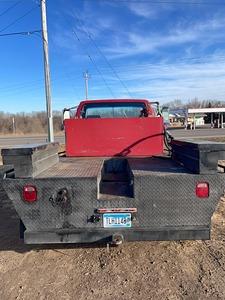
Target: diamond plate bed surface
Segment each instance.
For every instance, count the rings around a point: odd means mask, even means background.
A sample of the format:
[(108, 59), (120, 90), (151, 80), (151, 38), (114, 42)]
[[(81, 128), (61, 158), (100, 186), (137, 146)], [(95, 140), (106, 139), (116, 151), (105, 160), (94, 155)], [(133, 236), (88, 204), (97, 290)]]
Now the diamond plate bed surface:
[(68, 158), (64, 157), (59, 159), (61, 160), (55, 165), (51, 167), (34, 178), (47, 178), (52, 177), (65, 178), (69, 177), (86, 178), (97, 177), (102, 167), (102, 166), (104, 159), (102, 158)]
[[(104, 161), (110, 159), (106, 157), (102, 158), (70, 158), (62, 157), (58, 163), (45, 171), (39, 174), (36, 178), (60, 177), (89, 177), (97, 177), (102, 167)], [(149, 158), (129, 158), (128, 163), (132, 172), (134, 176), (141, 176), (146, 175), (159, 174), (164, 176), (174, 174), (185, 174), (190, 173), (189, 171), (170, 159), (165, 157), (151, 157)]]
[(148, 158), (129, 158), (128, 161), (131, 170), (134, 176), (156, 175), (159, 176), (173, 175), (177, 174), (178, 176), (181, 174), (190, 174), (192, 173), (174, 161), (167, 157), (150, 157)]

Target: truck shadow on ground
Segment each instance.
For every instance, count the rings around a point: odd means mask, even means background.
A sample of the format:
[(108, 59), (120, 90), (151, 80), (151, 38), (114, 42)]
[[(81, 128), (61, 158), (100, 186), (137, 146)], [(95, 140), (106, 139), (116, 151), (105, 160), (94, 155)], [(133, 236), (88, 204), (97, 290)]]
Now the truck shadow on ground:
[[(10, 220), (10, 218), (4, 221), (1, 217), (1, 213), (0, 215), (1, 220), (0, 227), (0, 252), (3, 251), (14, 251), (20, 253), (26, 253), (32, 251), (49, 250), (53, 250), (57, 252), (64, 249), (88, 248), (106, 248), (107, 244), (100, 243), (86, 244), (52, 244), (46, 245), (48, 244), (38, 245), (25, 245), (23, 239), (20, 239), (19, 230), (19, 219), (16, 219)], [(4, 222), (4, 224), (2, 227), (2, 222)]]

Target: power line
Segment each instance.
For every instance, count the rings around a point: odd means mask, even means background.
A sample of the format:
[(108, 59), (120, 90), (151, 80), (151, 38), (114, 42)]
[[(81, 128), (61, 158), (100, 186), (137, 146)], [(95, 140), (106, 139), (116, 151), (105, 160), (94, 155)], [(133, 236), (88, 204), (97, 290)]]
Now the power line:
[(114, 98), (116, 98), (115, 95), (110, 87), (106, 81), (101, 71), (98, 67), (96, 63), (92, 57), (88, 54), (88, 56), (90, 60), (93, 64), (95, 67), (97, 71), (101, 77), (104, 83), (113, 97)]
[(11, 10), (18, 5), (24, 1), (25, 0), (20, 0), (22, 1), (18, 1), (10, 6), (5, 10), (1, 13), (0, 12), (0, 17), (1, 17)]
[[(17, 91), (23, 89), (31, 88), (40, 84), (42, 84), (43, 80), (44, 79), (37, 79), (39, 80), (35, 80), (27, 82), (19, 83), (15, 84), (11, 84), (4, 87), (0, 87), (0, 92), (4, 92), (3, 93), (11, 91)], [(65, 70), (64, 69), (63, 75), (57, 76), (59, 77), (55, 77), (50, 81), (55, 82), (61, 81), (63, 80), (68, 81), (68, 79), (73, 80), (80, 78), (80, 75), (76, 74), (73, 72), (65, 72)]]
[(6, 36), (21, 35), (28, 35), (28, 36), (33, 34), (41, 32), (41, 30), (34, 30), (32, 31), (18, 32), (9, 33), (1, 34), (0, 33), (0, 37)]
[(32, 12), (38, 7), (36, 6), (34, 7), (18, 18), (16, 19), (12, 22), (0, 30), (0, 32), (3, 32), (4, 31), (19, 21), (25, 17)]
[(84, 21), (83, 23), (79, 17), (75, 15), (74, 17), (75, 17), (84, 29), (81, 30), (86, 34), (93, 44), (97, 50), (104, 59), (109, 67), (112, 71), (115, 77), (119, 80), (121, 84), (124, 88), (130, 97), (133, 98), (125, 83), (123, 82), (118, 74), (107, 58), (99, 47), (89, 31), (87, 29), (85, 26)]
[[(103, 81), (105, 85), (109, 91), (110, 93), (113, 97), (114, 98), (116, 98), (115, 95), (110, 87), (107, 82), (105, 78), (104, 77), (103, 73), (101, 71), (98, 67), (95, 61), (87, 51), (86, 50), (86, 54), (92, 63), (98, 73)], [(71, 31), (73, 32), (79, 42), (81, 43), (81, 41), (75, 30)]]
[[(94, 59), (93, 57), (92, 59), (92, 57), (87, 50), (85, 50), (85, 53), (86, 55), (89, 59), (93, 65), (97, 72), (100, 76), (106, 87), (112, 96), (113, 98), (117, 98), (116, 97), (111, 88), (108, 84), (103, 74), (99, 68), (98, 68), (97, 64)], [(74, 29), (72, 29), (72, 33), (73, 33), (80, 44), (82, 44), (82, 43), (77, 33)], [(66, 18), (66, 20), (70, 27), (71, 25), (71, 24)], [(87, 49), (85, 48), (84, 46), (84, 49)]]
[[(23, 89), (32, 88), (32, 87), (42, 83), (43, 79), (39, 79), (39, 80), (32, 81), (14, 84), (12, 86), (11, 84), (4, 87), (0, 87), (0, 92), (17, 91), (21, 89)], [(174, 65), (174, 61), (170, 63), (162, 63), (164, 64), (158, 63), (154, 64), (150, 63), (142, 65), (138, 64), (139, 65), (132, 65), (127, 68), (127, 65), (125, 70), (129, 70), (130, 73), (137, 71), (141, 68), (146, 67), (144, 68), (149, 69), (149, 67), (154, 67), (158, 68), (162, 66), (167, 68)], [(194, 65), (196, 60), (198, 64), (205, 64), (205, 62), (209, 62), (210, 59), (210, 62), (212, 58), (211, 56), (207, 56), (203, 58), (202, 56), (198, 56), (194, 57), (191, 57), (179, 59), (177, 63), (179, 63), (178, 66), (181, 67), (185, 61), (189, 62), (190, 61), (194, 61)], [(64, 75), (60, 75), (59, 77), (56, 77), (51, 80), (53, 82), (57, 82), (63, 80), (74, 80), (80, 77), (80, 75), (78, 75), (73, 72), (68, 72), (66, 73), (64, 69)], [(216, 59), (218, 63), (225, 63), (225, 55), (220, 55), (216, 57)], [(193, 66), (193, 64), (190, 65)]]
[[(141, 3), (158, 4), (167, 4), (190, 5), (202, 5), (223, 6), (225, 5), (225, 3), (217, 2), (208, 2), (190, 1), (167, 1), (161, 0), (157, 1), (147, 0), (95, 0), (96, 2), (102, 2), (127, 3)], [(89, 1), (87, 2), (94, 1), (94, 0), (82, 0), (84, 1)]]

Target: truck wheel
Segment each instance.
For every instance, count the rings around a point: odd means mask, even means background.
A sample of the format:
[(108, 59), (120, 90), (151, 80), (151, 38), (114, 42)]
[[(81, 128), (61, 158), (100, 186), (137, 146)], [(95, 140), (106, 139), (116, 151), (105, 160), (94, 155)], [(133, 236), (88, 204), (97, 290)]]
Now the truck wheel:
[(24, 239), (24, 231), (25, 233), (26, 228), (24, 224), (20, 218), (19, 231), (20, 229), (20, 239)]

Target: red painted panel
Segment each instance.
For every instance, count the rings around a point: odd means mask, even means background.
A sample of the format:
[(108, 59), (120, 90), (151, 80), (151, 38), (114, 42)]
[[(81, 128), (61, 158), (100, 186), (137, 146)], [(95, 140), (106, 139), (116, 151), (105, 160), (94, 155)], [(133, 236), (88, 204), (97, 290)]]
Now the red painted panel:
[(69, 119), (65, 120), (66, 148), (66, 152), (67, 156), (146, 156), (150, 156), (160, 154), (163, 152), (163, 117), (151, 117), (145, 118), (97, 119)]

